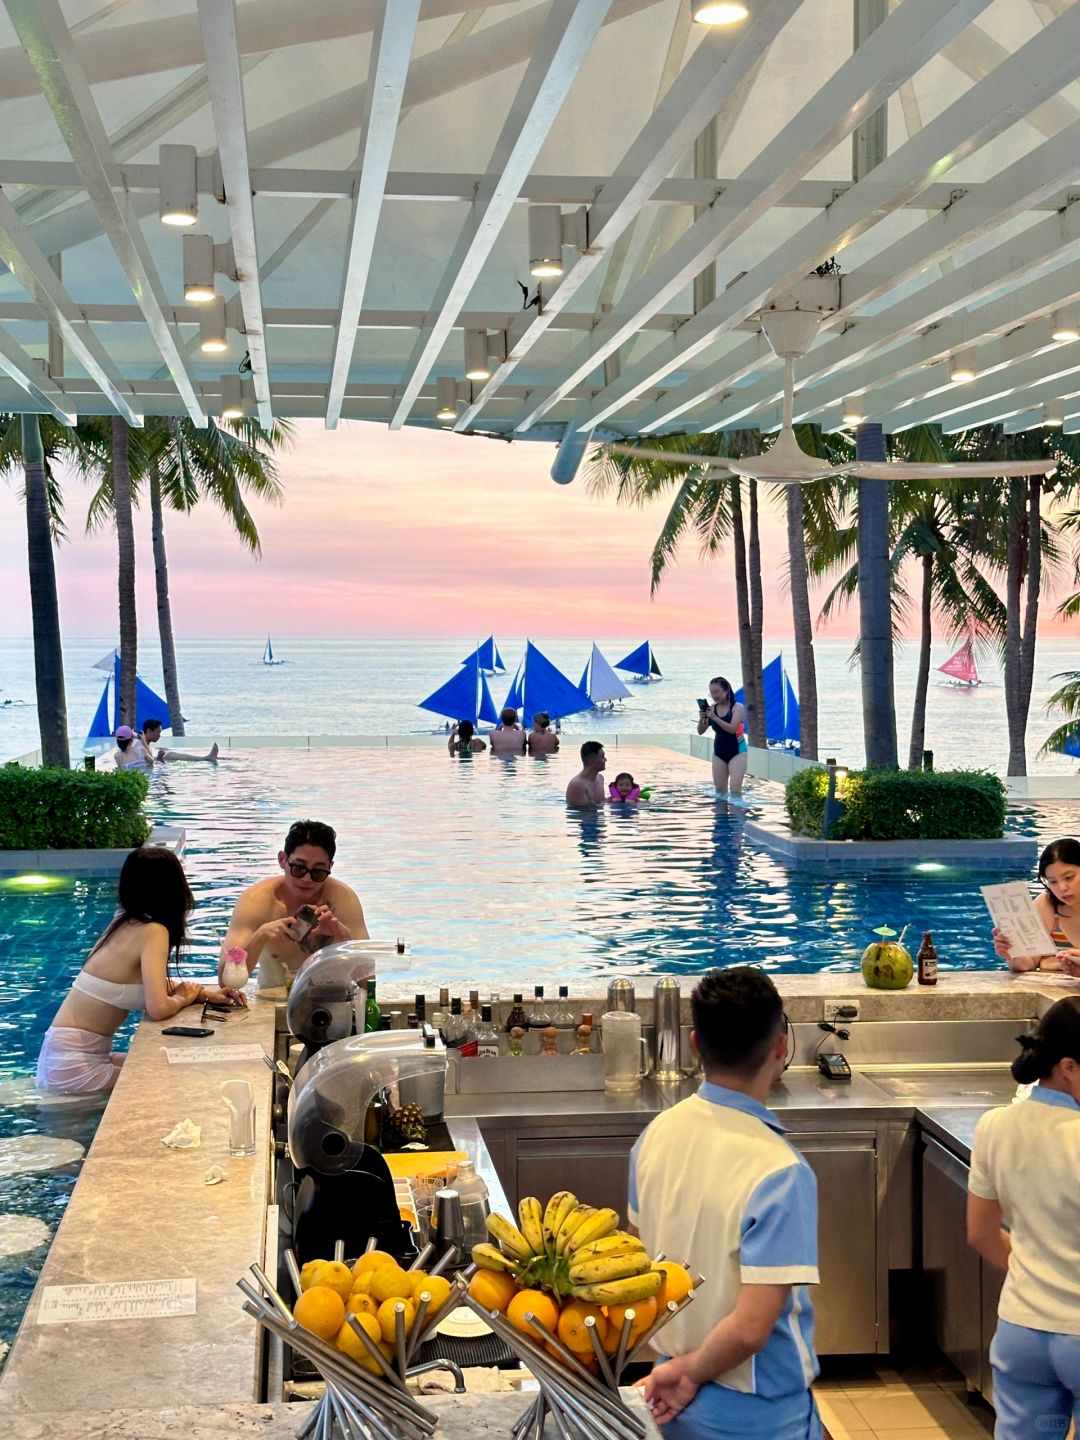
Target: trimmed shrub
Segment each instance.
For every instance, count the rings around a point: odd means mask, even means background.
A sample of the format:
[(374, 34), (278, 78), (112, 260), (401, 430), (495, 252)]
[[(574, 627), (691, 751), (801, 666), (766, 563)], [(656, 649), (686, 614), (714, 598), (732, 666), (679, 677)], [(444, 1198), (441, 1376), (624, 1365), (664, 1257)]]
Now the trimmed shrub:
[(145, 842), (151, 829), (141, 808), (148, 790), (147, 776), (139, 771), (109, 772), (74, 771), (56, 767), (25, 768), (13, 762), (0, 766), (0, 850), (95, 849), (131, 849)]
[[(833, 827), (832, 838), (858, 840), (1001, 839), (1006, 816), (1006, 791), (1000, 776), (984, 771), (911, 772), (899, 770), (875, 769), (848, 773), (842, 798), (846, 811)], [(787, 784), (785, 805), (794, 832), (820, 837), (828, 782), (826, 769), (803, 770)]]

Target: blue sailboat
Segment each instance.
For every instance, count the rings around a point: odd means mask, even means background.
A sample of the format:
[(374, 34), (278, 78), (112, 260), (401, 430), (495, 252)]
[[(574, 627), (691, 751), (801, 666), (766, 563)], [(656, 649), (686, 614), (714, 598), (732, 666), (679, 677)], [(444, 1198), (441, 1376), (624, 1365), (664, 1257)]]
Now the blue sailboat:
[(663, 678), (658, 664), (649, 641), (645, 641), (620, 661), (615, 663), (614, 668), (618, 670), (630, 671), (632, 675), (632, 683), (646, 683)]
[[(506, 668), (492, 634), (477, 647), (476, 653), (479, 657), (480, 666), (483, 672), (489, 676), (499, 673), (505, 673)], [(462, 664), (469, 664), (470, 655)]]
[(497, 723), (498, 716), (480, 660), (480, 648), (464, 662), (461, 670), (420, 703), (419, 707), (456, 721), (469, 720), (475, 725), (480, 722)]
[(514, 676), (504, 707), (518, 710), (526, 726), (531, 726), (534, 714), (545, 711), (552, 721), (592, 708), (592, 703), (587, 692), (560, 671), (532, 642), (528, 640), (525, 656)]
[[(762, 684), (764, 699), (766, 739), (769, 745), (798, 750), (800, 738), (800, 721), (798, 701), (780, 653), (762, 669)], [(734, 699), (745, 705), (745, 689), (741, 687), (734, 693)]]
[[(119, 725), (120, 659), (119, 649), (96, 664), (95, 668), (104, 669), (111, 668), (111, 673), (107, 679), (86, 738), (86, 743), (101, 739), (111, 739)], [(148, 719), (162, 719), (164, 729), (170, 729), (168, 704), (136, 675), (136, 715), (133, 729), (141, 730)], [(109, 695), (110, 684), (114, 690), (110, 720)]]
[(586, 692), (593, 707), (598, 708), (602, 706), (613, 707), (615, 703), (630, 696), (630, 692), (614, 672), (612, 668), (594, 641), (590, 657), (585, 667), (579, 687)]
[(284, 664), (285, 660), (275, 659), (270, 636), (268, 633), (262, 661), (263, 665), (272, 666)]

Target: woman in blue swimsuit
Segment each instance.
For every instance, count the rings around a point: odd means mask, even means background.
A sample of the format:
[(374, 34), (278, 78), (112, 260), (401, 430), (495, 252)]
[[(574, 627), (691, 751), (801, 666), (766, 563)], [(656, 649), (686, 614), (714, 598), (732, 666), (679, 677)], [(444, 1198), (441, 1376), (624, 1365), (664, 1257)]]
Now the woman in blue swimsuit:
[(700, 710), (697, 729), (699, 735), (710, 729), (715, 733), (712, 768), (715, 790), (720, 794), (740, 795), (746, 771), (747, 757), (741, 742), (741, 734), (745, 725), (745, 713), (743, 705), (735, 701), (731, 687), (724, 677), (715, 677), (709, 684), (711, 702), (704, 710)]

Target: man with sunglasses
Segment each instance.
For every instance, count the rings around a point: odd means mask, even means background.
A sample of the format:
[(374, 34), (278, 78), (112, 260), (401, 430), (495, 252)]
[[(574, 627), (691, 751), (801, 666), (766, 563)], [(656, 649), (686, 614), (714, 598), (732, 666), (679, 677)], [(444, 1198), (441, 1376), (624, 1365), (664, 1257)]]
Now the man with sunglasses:
[(236, 903), (219, 961), (219, 975), (223, 972), (230, 950), (243, 949), (249, 975), (259, 968), (259, 988), (279, 986), (294, 977), (310, 954), (326, 945), (344, 940), (369, 938), (361, 902), (352, 889), (331, 875), (336, 848), (336, 832), (328, 825), (310, 819), (294, 822), (277, 857), (282, 874), (255, 883), (243, 892)]

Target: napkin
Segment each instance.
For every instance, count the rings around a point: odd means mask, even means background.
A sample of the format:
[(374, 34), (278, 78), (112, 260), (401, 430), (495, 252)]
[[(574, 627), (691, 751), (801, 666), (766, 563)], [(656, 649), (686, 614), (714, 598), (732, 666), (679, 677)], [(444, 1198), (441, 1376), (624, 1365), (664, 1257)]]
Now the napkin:
[(191, 1119), (185, 1118), (176, 1125), (166, 1136), (162, 1137), (164, 1144), (172, 1148), (183, 1149), (190, 1149), (199, 1148), (201, 1143), (201, 1127), (195, 1125)]

